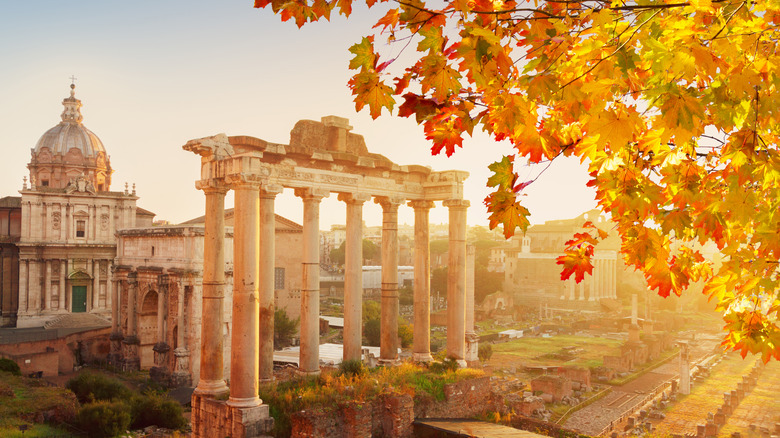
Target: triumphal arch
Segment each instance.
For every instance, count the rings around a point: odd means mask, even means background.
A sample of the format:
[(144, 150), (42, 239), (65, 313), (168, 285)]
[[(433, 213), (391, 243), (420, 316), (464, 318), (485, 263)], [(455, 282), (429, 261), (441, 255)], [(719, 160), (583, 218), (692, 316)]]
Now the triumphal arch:
[[(414, 209), (415, 220), (414, 327), (413, 355), (416, 360), (430, 361), (429, 211), (437, 200), (449, 209), (449, 253), (447, 355), (465, 365), (466, 345), (465, 321), (466, 317), (466, 210), (470, 203), (463, 199), (463, 183), (469, 173), (461, 171), (436, 172), (419, 165), (402, 166), (367, 150), (362, 136), (352, 133), (347, 119), (328, 115), (321, 122), (301, 120), (292, 128), (289, 146), (246, 136), (229, 137), (223, 134), (187, 142), (183, 148), (201, 156), (201, 175), (195, 186), (205, 192), (206, 202), (200, 379), (192, 399), (193, 434), (197, 437), (222, 436), (242, 437), (263, 435), (272, 423), (266, 406), (258, 396), (259, 382), (273, 379), (274, 245), (274, 199), (286, 188), (291, 189), (303, 202), (303, 273), (300, 320), (300, 373), (319, 373), (319, 207), (322, 199), (334, 193), (346, 206), (346, 233), (343, 360), (361, 360), (362, 262), (362, 206), (373, 198), (383, 209), (380, 361), (391, 363), (398, 360), (397, 320), (399, 312), (397, 275), (398, 263), (398, 208), (404, 204)], [(224, 200), (229, 189), (235, 191), (233, 291), (232, 303), (225, 303)], [(223, 376), (223, 310), (224, 305), (232, 305), (232, 320), (230, 376)]]

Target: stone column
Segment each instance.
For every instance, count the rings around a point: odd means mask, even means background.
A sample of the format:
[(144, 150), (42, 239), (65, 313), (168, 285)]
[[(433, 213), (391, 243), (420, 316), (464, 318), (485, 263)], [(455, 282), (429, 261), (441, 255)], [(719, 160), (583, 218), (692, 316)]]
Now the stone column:
[(362, 345), (362, 296), (363, 292), (362, 277), (362, 211), (363, 203), (371, 197), (365, 194), (348, 194), (344, 193), (339, 195), (338, 199), (346, 203), (346, 233), (345, 256), (344, 317), (343, 352), (343, 360), (360, 360)]
[[(234, 224), (234, 269), (230, 377), (230, 395), (227, 404), (234, 407), (251, 407), (258, 406), (262, 403), (258, 396), (259, 383), (260, 327), (260, 309), (261, 279), (259, 238), (260, 224), (260, 209), (259, 182), (251, 181), (242, 174), (227, 179), (235, 193)], [(270, 258), (273, 260), (273, 249)]]
[(40, 261), (32, 259), (28, 261), (28, 296), (27, 309), (29, 313), (37, 315), (40, 310), (41, 299), (40, 276)]
[(319, 209), (322, 198), (328, 196), (328, 192), (318, 189), (295, 189), (295, 195), (303, 199), (303, 250), (300, 331), (300, 344), (299, 371), (305, 374), (319, 374), (319, 315), (320, 311), (319, 300), (320, 293), (319, 284), (320, 259), (319, 246)]
[(60, 263), (61, 264), (59, 274), (59, 312), (66, 312), (68, 308), (66, 304), (66, 297), (68, 293), (68, 290), (66, 286), (67, 264), (67, 260), (61, 260)]
[(93, 260), (93, 276), (92, 299), (92, 311), (96, 311), (99, 307), (100, 281), (100, 260)]
[(589, 294), (588, 301), (595, 301), (597, 292), (596, 293), (597, 287), (598, 266), (598, 262), (594, 257), (593, 261), (594, 267), (591, 274), (588, 279), (589, 289), (590, 289)]
[(382, 240), (381, 297), (380, 334), (380, 363), (394, 363), (398, 358), (398, 328), (399, 306), (398, 281), (398, 207), (404, 200), (386, 197), (380, 197), (374, 201), (382, 206), (383, 214)]
[(51, 260), (45, 260), (45, 272), (44, 281), (45, 299), (42, 308), (48, 311), (52, 311), (52, 273)]
[[(273, 370), (275, 293), (275, 215), (274, 210), (275, 196), (283, 191), (283, 187), (274, 185), (264, 185), (259, 193), (259, 213), (258, 246), (263, 250), (258, 252), (259, 274), (258, 278), (259, 294), (259, 377), (261, 381), (270, 381), (274, 379)], [(231, 364), (236, 356), (231, 356)]]
[(457, 361), (461, 367), (466, 367), (465, 356), (465, 274), (466, 252), (466, 212), (469, 205), (469, 201), (457, 199), (444, 201), (444, 206), (449, 208), (449, 255), (447, 321), (447, 356)]
[(176, 347), (174, 351), (174, 368), (171, 383), (175, 386), (189, 386), (191, 383), (191, 378), (189, 366), (189, 361), (190, 353), (188, 348), (185, 344), (186, 340), (185, 336), (188, 326), (185, 320), (185, 301), (186, 297), (185, 290), (179, 279), (177, 291), (177, 330)]
[(414, 260), (414, 324), (413, 357), (415, 361), (427, 362), (432, 360), (430, 349), (430, 263), (429, 240), (429, 211), (435, 204), (430, 201), (415, 200), (408, 203), (414, 210), (415, 215)]
[(115, 366), (119, 366), (121, 361), (121, 342), (123, 338), (121, 327), (120, 314), (120, 308), (121, 302), (119, 286), (116, 280), (111, 280), (111, 291), (112, 298), (111, 302), (112, 320), (112, 332), (110, 336), (110, 346), (109, 363)]
[(689, 346), (687, 342), (680, 342), (680, 393), (685, 395), (690, 394), (690, 373), (689, 350)]
[(475, 297), (475, 273), (476, 247), (473, 245), (468, 245), (466, 255), (466, 290), (465, 303), (466, 314), (465, 318), (466, 344), (465, 361), (471, 366), (477, 365), (479, 360), (478, 353), (478, 336), (475, 332), (474, 325), (475, 321), (474, 317)]
[(166, 341), (168, 315), (169, 283), (169, 276), (165, 274), (158, 275), (158, 298), (157, 321), (157, 341), (153, 348), (155, 365), (150, 371), (150, 377), (155, 381), (165, 385), (169, 384), (170, 372), (168, 368), (168, 354), (170, 350), (170, 346)]
[(20, 259), (19, 262), (19, 289), (18, 312), (19, 316), (27, 313), (28, 303), (29, 283), (28, 260)]
[(584, 280), (580, 282), (578, 286), (579, 292), (579, 300), (584, 300), (585, 298), (585, 287), (584, 289), (585, 284)]
[(136, 272), (130, 272), (127, 276), (128, 297), (127, 300), (127, 313), (128, 317), (127, 328), (128, 333), (123, 339), (123, 363), (122, 367), (123, 371), (130, 371), (140, 369), (139, 345), (140, 341), (138, 337), (137, 326), (138, 311), (137, 304), (137, 293), (138, 285)]
[(196, 395), (216, 396), (226, 393), (228, 389), (223, 376), (223, 316), (225, 279), (224, 230), (224, 199), (228, 188), (219, 186), (215, 181), (208, 184), (199, 182), (196, 186), (204, 191), (206, 200), (206, 208), (204, 238), (203, 288), (202, 297), (200, 372), (200, 377), (195, 391)]

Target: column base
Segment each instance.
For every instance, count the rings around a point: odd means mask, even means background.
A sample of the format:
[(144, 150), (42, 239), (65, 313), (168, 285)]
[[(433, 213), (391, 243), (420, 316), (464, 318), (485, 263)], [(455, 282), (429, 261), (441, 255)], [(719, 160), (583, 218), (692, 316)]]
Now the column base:
[(226, 401), (227, 405), (233, 408), (251, 408), (261, 406), (263, 402), (256, 396), (254, 397), (247, 397), (243, 398), (235, 397), (231, 397)]
[(302, 377), (315, 377), (320, 375), (322, 370), (318, 369), (314, 371), (308, 371), (300, 369), (299, 369), (295, 371), (295, 375)]
[(229, 389), (224, 380), (205, 380), (201, 379), (198, 383), (197, 387), (195, 388), (194, 393), (200, 396), (209, 397), (219, 397), (229, 392)]
[(425, 363), (433, 361), (433, 356), (429, 353), (413, 353), (412, 359), (416, 362), (425, 362)]
[(467, 368), (468, 366), (467, 361), (462, 359), (459, 359), (455, 360), (458, 365), (459, 368)]
[(272, 378), (260, 378), (259, 380), (259, 384), (266, 384), (275, 382), (277, 379), (274, 377), (270, 377)]
[(380, 358), (377, 363), (377, 365), (382, 366), (397, 366), (401, 364), (401, 361), (398, 359), (386, 359)]

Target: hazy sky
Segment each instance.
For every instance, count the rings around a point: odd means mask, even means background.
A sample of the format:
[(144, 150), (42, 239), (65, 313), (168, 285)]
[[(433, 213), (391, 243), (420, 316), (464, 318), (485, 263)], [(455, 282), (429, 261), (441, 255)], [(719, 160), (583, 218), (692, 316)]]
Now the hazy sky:
[[(364, 135), (369, 151), (381, 154), (399, 164), (427, 164), (435, 170), (460, 169), (470, 171), (465, 192), (472, 205), (468, 213), (469, 225), (487, 225), (485, 206), (487, 165), (511, 151), (509, 144), (497, 144), (482, 134), (467, 140), (453, 157), (430, 156), (430, 146), (414, 120), (385, 116), (373, 121), (366, 112), (356, 113), (347, 84), (350, 73), (348, 48), (366, 34), (384, 10), (361, 11), (348, 20), (340, 18), (298, 29), (293, 23), (282, 23), (270, 11), (253, 9), (252, 2), (187, 1), (78, 1), (5, 2), (0, 8), (0, 139), (0, 196), (18, 195), (32, 149), (42, 134), (60, 121), (62, 99), (68, 95), (71, 75), (77, 76), (76, 96), (83, 101), (84, 124), (102, 139), (114, 169), (112, 190), (122, 190), (125, 182), (135, 183), (140, 206), (156, 213), (158, 218), (177, 223), (204, 214), (204, 196), (193, 187), (199, 171), (199, 157), (180, 149), (187, 140), (216, 134), (247, 135), (287, 145), (291, 128), (300, 119), (318, 120), (327, 114), (348, 117), (355, 133)], [(584, 186), (588, 176), (575, 160), (558, 160), (527, 190), (523, 203), (532, 211), (531, 223), (575, 216), (595, 205), (592, 192)], [(345, 207), (334, 195), (322, 202), (321, 229), (345, 221)], [(288, 189), (276, 199), (277, 213), (301, 223), (302, 202)], [(381, 207), (366, 203), (363, 216), (368, 225), (381, 225)], [(431, 223), (447, 222), (447, 209), (438, 204), (431, 212)], [(413, 209), (400, 207), (400, 223), (413, 223)], [(529, 178), (538, 174), (541, 168), (521, 168), (521, 177)]]

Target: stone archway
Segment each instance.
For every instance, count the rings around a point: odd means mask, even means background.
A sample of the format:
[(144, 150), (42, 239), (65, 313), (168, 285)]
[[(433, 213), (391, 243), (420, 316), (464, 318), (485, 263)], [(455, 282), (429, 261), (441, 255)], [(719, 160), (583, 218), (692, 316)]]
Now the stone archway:
[(149, 290), (142, 299), (139, 314), (139, 322), (138, 335), (140, 343), (139, 355), (140, 357), (140, 365), (142, 369), (148, 369), (154, 366), (154, 346), (157, 341), (158, 321), (157, 315), (159, 294), (154, 290)]

